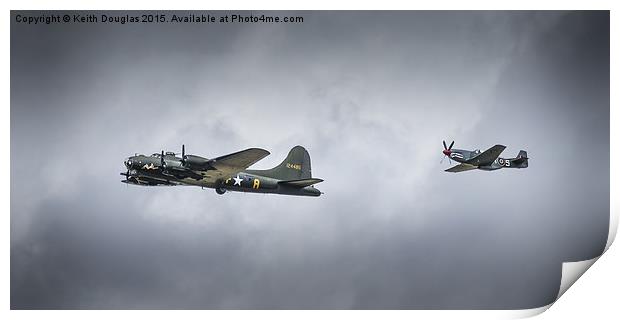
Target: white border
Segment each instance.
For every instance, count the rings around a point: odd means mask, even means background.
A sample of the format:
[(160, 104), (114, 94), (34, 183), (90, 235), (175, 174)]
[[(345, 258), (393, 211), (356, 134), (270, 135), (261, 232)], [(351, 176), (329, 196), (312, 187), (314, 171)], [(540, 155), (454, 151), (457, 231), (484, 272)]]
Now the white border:
[[(481, 9), (486, 10), (611, 10), (611, 88), (617, 82), (618, 66), (616, 62), (618, 42), (617, 2), (604, 0), (548, 2), (525, 0), (512, 3), (487, 0), (456, 1), (452, 0), (439, 3), (409, 3), (404, 5), (399, 1), (392, 1), (356, 2), (354, 6), (339, 4), (333, 1), (320, 0), (303, 3), (299, 2), (264, 0), (259, 3), (251, 1), (230, 1), (204, 4), (200, 1), (165, 1), (159, 0), (130, 2), (119, 0), (112, 0), (95, 3), (79, 1), (38, 1), (4, 2), (0, 5), (6, 9), (0, 19), (5, 27), (1, 32), (4, 44), (10, 44), (10, 16), (8, 10), (63, 9), (112, 9), (135, 10), (156, 9), (160, 10), (201, 9), (229, 10), (238, 9), (285, 9), (289, 10), (312, 9), (361, 9), (366, 10), (407, 9), (428, 10), (432, 9), (471, 10)], [(227, 318), (247, 317), (276, 319), (334, 317), (352, 316), (358, 318), (385, 317), (409, 319), (413, 316), (451, 319), (455, 317), (476, 319), (485, 318), (508, 318), (532, 316), (542, 312), (552, 305), (526, 310), (474, 311), (270, 311), (105, 311), (101, 312), (83, 311), (61, 311), (44, 314), (40, 311), (10, 311), (10, 265), (8, 260), (10, 256), (10, 180), (6, 178), (3, 187), (3, 223), (4, 236), (3, 255), (7, 260), (2, 265), (2, 300), (5, 304), (3, 318), (35, 318), (54, 316), (65, 318), (81, 318), (86, 317), (98, 319), (140, 317), (165, 318), (182, 316), (188, 318), (202, 318), (206, 315)], [(606, 265), (599, 267), (595, 264), (596, 275), (584, 275), (590, 282), (577, 284), (583, 291), (572, 294), (570, 290), (545, 317), (558, 318), (571, 317), (577, 314), (587, 315), (596, 314), (603, 315), (617, 313), (616, 298), (620, 260), (616, 251), (613, 256), (606, 255), (602, 258)], [(1, 134), (2, 150), (10, 150), (10, 71), (10, 50), (2, 50), (5, 74), (2, 90), (4, 103)], [(600, 258), (579, 262), (568, 262), (563, 265), (561, 290), (558, 297), (562, 296), (575, 280)], [(617, 95), (611, 90), (611, 146), (618, 146), (618, 120)], [(618, 206), (616, 198), (611, 197), (610, 229), (606, 250), (610, 248), (617, 231), (618, 219)], [(611, 165), (610, 195), (618, 195), (617, 170)], [(4, 177), (10, 177), (10, 156), (0, 157), (0, 166), (5, 173)], [(619, 157), (618, 148), (610, 148), (610, 161)], [(614, 280), (609, 285), (608, 279)]]

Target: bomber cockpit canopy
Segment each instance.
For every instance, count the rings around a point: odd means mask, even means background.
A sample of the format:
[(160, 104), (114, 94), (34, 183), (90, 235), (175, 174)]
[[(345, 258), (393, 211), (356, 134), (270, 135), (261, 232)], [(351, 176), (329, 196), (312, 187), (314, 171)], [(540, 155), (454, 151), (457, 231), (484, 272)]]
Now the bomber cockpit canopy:
[[(173, 152), (166, 152), (165, 155), (168, 156), (175, 156), (175, 153)], [(159, 153), (154, 153), (150, 156), (155, 157), (161, 157), (161, 154)]]

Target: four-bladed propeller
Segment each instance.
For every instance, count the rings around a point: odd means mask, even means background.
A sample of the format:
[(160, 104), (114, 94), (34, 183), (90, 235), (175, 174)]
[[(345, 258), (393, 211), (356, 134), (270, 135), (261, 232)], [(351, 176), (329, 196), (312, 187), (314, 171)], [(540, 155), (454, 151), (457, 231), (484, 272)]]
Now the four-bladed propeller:
[(454, 141), (453, 140), (448, 148), (446, 145), (445, 139), (444, 141), (441, 142), (443, 142), (444, 150), (449, 151), (450, 151), (453, 145), (454, 145)]
[(440, 162), (441, 164), (447, 156), (450, 163), (451, 165), (451, 161), (449, 156), (451, 153), (451, 148), (453, 147), (454, 143), (454, 141), (452, 141), (449, 147), (446, 144), (445, 140), (444, 139), (443, 144), (444, 149), (443, 152), (444, 156)]

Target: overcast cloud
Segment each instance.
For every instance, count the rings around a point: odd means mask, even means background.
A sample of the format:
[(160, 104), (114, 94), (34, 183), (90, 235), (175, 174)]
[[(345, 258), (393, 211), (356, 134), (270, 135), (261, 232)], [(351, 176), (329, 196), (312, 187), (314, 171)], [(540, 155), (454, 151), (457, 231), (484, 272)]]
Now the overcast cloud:
[[(539, 307), (552, 302), (558, 293), (562, 262), (589, 259), (602, 253), (608, 234), (609, 206), (609, 13), (597, 12), (292, 12), (305, 18), (302, 24), (87, 24), (17, 25), (12, 11), (11, 38), (11, 307), (15, 309), (46, 308), (260, 308), (391, 308), (510, 309)], [(129, 155), (179, 149), (184, 142), (189, 153), (213, 157), (250, 147), (266, 148), (272, 154), (252, 168), (269, 168), (279, 163), (294, 145), (304, 145), (311, 154), (313, 175), (326, 181), (316, 186), (326, 194), (318, 198), (232, 193), (219, 196), (213, 190), (190, 187), (145, 188), (120, 184), (123, 161)], [(528, 150), (531, 166), (526, 170), (474, 171), (454, 175), (442, 171), (450, 165), (441, 161), (441, 140), (456, 140), (455, 148), (485, 149), (497, 143), (508, 146), (502, 156), (514, 158), (520, 149)]]

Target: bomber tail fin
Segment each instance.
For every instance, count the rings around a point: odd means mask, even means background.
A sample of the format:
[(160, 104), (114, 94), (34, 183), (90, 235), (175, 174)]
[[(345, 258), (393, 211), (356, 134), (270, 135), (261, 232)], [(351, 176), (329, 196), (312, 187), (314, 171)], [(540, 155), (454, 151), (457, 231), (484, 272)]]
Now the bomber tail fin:
[(281, 180), (289, 181), (294, 180), (304, 180), (312, 178), (311, 169), (310, 157), (306, 149), (301, 146), (296, 146), (291, 149), (288, 155), (281, 164), (271, 169), (265, 170), (247, 170), (255, 174)]

